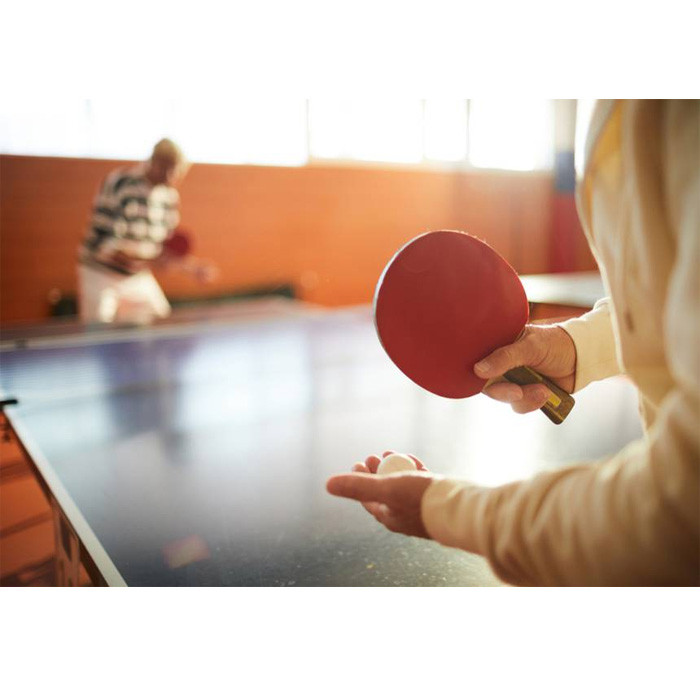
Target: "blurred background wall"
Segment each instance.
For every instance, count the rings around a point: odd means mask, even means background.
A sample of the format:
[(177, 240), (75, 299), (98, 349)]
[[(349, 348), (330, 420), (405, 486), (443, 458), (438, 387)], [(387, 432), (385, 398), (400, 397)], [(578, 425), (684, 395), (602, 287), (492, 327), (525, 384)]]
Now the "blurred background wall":
[[(44, 115), (38, 124), (35, 114), (5, 115), (0, 160), (0, 319), (4, 322), (41, 320), (49, 315), (52, 289), (69, 296), (76, 293), (75, 257), (100, 182), (112, 170), (138, 161), (161, 136), (174, 136), (194, 163), (180, 189), (182, 224), (195, 235), (196, 255), (215, 261), (222, 273), (214, 283), (202, 287), (186, 276), (172, 273), (158, 275), (165, 291), (173, 299), (203, 299), (240, 293), (250, 289), (290, 285), (299, 299), (330, 306), (369, 303), (380, 271), (397, 247), (421, 232), (449, 227), (473, 233), (494, 246), (522, 274), (596, 269), (576, 217), (573, 189), (575, 100), (547, 100), (546, 132), (527, 121), (527, 110), (507, 109), (508, 102), (477, 108), (479, 102), (463, 100), (430, 112), (425, 100), (421, 104), (420, 150), (413, 149), (418, 127), (407, 129), (403, 115), (415, 113), (373, 104), (369, 116), (347, 106), (306, 111), (305, 132), (281, 133), (276, 124), (266, 126), (270, 140), (261, 139), (257, 150), (264, 165), (203, 161), (208, 160), (257, 160), (249, 151), (237, 153), (219, 131), (205, 143), (201, 132), (214, 129), (204, 116), (191, 115), (191, 127), (179, 136), (166, 131), (166, 119), (126, 126), (116, 121), (111, 129), (95, 121), (94, 108), (63, 116)], [(91, 157), (56, 157), (49, 146), (60, 141), (68, 153), (90, 152)], [(88, 119), (82, 129), (92, 136), (84, 144), (75, 128), (75, 120)], [(70, 127), (71, 139), (55, 131), (62, 118)], [(108, 151), (121, 155), (120, 159), (95, 157)], [(288, 148), (304, 136), (305, 147)], [(528, 162), (523, 144), (535, 154)], [(231, 125), (241, 115), (231, 112)]]

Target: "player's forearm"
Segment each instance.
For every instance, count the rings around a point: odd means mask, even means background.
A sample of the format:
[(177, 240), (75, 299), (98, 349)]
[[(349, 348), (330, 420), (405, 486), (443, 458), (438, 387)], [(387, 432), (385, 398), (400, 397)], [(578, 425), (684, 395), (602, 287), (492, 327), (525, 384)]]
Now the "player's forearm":
[(455, 480), (438, 480), (429, 487), (423, 498), (422, 513), (427, 532), (439, 542), (486, 556), (496, 573), (506, 582), (523, 585), (696, 585), (700, 582), (698, 528), (698, 460), (698, 441), (692, 424), (698, 415), (682, 396), (671, 397), (652, 439), (636, 442), (612, 458), (591, 465), (579, 465), (496, 488), (482, 488)]

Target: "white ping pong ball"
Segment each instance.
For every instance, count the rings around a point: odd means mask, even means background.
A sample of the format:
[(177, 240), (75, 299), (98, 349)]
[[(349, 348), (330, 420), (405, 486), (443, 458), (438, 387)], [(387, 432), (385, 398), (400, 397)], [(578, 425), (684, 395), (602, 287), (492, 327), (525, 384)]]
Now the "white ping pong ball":
[(407, 455), (394, 453), (382, 459), (377, 468), (377, 474), (382, 475), (406, 471), (413, 471), (417, 470), (417, 466), (414, 460)]

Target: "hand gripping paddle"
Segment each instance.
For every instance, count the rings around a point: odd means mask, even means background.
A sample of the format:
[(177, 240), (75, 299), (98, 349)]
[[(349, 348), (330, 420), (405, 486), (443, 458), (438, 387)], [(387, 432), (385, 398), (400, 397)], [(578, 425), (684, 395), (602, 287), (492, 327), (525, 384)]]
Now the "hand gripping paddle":
[[(446, 398), (465, 398), (479, 393), (487, 382), (473, 373), (473, 365), (500, 347), (513, 343), (521, 334), (528, 320), (529, 308), (523, 287), (515, 270), (486, 243), (466, 233), (455, 231), (436, 231), (420, 235), (403, 246), (388, 263), (378, 282), (374, 299), (374, 320), (380, 341), (390, 358), (403, 373), (424, 389)], [(552, 392), (542, 410), (553, 423), (562, 423), (574, 405), (574, 399), (552, 381), (527, 367), (517, 367), (505, 373), (505, 379), (520, 385), (543, 383)]]
[(175, 229), (170, 236), (163, 241), (163, 253), (169, 257), (180, 258), (185, 257), (191, 253), (192, 245), (191, 234), (184, 229)]

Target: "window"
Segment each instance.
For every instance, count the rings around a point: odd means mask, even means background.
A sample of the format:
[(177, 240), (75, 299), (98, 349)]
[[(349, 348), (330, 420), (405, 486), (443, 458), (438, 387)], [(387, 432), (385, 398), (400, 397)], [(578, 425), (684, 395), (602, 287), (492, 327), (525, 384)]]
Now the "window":
[(78, 100), (61, 104), (4, 104), (0, 109), (0, 152), (33, 155), (52, 155), (137, 160), (145, 158), (155, 142), (166, 135), (181, 144), (189, 160), (196, 162), (298, 166), (313, 161), (341, 160), (406, 164), (446, 164), (454, 167), (520, 170), (551, 169), (554, 149), (553, 100), (490, 99), (436, 99), (246, 99), (240, 98), (226, 101), (209, 102), (178, 100), (144, 102), (137, 107), (119, 100)]
[(85, 103), (79, 101), (56, 104), (34, 101), (30, 99), (11, 103), (4, 101), (0, 107), (0, 152), (33, 155), (80, 157), (87, 155), (89, 150), (88, 131), (88, 116), (85, 109)]
[(97, 99), (69, 102), (57, 105), (24, 103), (0, 107), (0, 153), (138, 160), (145, 158), (158, 140), (166, 136), (179, 143), (191, 161), (220, 163), (286, 165), (304, 165), (308, 160), (306, 109), (306, 100), (245, 100), (202, 104), (186, 101), (155, 101), (134, 107), (129, 101)]
[(84, 101), (89, 148), (88, 153), (82, 154), (90, 157), (124, 159), (141, 159), (148, 155), (153, 145), (167, 134), (169, 111), (166, 103), (155, 102), (141, 109), (130, 100), (101, 100)]
[(167, 134), (181, 145), (190, 161), (202, 162), (291, 166), (305, 165), (308, 157), (306, 113), (306, 101), (302, 99), (296, 100), (262, 99), (246, 100), (241, 99), (202, 104), (182, 102), (173, 104)]
[(422, 146), (422, 106), (420, 100), (371, 101), (365, 100), (309, 100), (310, 157), (408, 163), (420, 163), (423, 157)]
[(434, 161), (463, 161), (467, 158), (468, 116), (468, 102), (464, 100), (426, 100), (424, 104), (424, 154), (426, 159)]
[(476, 99), (469, 102), (469, 158), (472, 165), (478, 167), (514, 170), (535, 170), (552, 168), (553, 162), (554, 114), (552, 100), (484, 100)]

